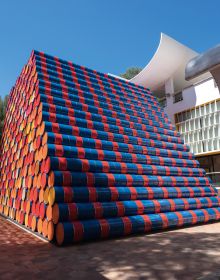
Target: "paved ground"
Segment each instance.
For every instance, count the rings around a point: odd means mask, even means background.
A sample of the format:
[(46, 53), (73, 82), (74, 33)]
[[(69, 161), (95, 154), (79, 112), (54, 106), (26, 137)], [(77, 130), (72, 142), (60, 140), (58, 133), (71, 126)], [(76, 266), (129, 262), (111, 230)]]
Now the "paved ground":
[(220, 279), (220, 223), (212, 224), (179, 230), (139, 236), (100, 242), (96, 242), (60, 248), (40, 240), (0, 217), (0, 279), (75, 279), (80, 280), (85, 279), (91, 280), (118, 279), (122, 280), (139, 279), (182, 279), (192, 279), (209, 280)]

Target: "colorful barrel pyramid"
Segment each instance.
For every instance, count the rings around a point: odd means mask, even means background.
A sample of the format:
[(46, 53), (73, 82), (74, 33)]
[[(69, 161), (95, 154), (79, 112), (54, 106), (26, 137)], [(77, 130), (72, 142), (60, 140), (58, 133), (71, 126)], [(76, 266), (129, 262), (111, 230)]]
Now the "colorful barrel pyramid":
[(89, 69), (34, 50), (28, 62), (24, 67), (10, 94), (3, 131), (1, 146), (0, 178), (0, 213), (37, 232), (49, 240), (53, 240), (60, 245), (75, 242), (113, 237), (211, 221), (220, 220), (220, 198), (196, 160), (175, 129), (161, 108), (150, 90), (121, 79)]

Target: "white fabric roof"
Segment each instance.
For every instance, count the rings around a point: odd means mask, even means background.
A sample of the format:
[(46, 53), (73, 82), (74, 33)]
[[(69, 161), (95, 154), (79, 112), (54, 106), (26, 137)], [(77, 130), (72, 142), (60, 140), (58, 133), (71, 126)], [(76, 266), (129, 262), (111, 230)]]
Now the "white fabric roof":
[(149, 88), (152, 90), (158, 89), (164, 85), (169, 78), (173, 77), (174, 85), (175, 89), (181, 90), (186, 87), (191, 85), (210, 76), (210, 73), (204, 75), (200, 77), (189, 82), (185, 80), (185, 67), (189, 60), (198, 55), (198, 53), (163, 33), (161, 34), (159, 45), (154, 55), (150, 61), (146, 66), (140, 73), (130, 80), (132, 82)]

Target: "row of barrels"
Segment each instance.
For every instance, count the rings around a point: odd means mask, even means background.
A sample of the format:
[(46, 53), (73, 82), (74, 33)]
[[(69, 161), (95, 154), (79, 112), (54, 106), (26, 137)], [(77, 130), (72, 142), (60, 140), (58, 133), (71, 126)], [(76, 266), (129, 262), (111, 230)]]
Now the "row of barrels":
[(80, 241), (119, 236), (216, 220), (220, 218), (220, 200), (205, 173), (199, 166), (198, 162), (183, 141), (149, 89), (128, 82), (33, 50), (32, 55), (22, 71), (10, 93), (1, 143), (0, 213), (14, 220), (51, 241), (55, 240), (59, 245)]

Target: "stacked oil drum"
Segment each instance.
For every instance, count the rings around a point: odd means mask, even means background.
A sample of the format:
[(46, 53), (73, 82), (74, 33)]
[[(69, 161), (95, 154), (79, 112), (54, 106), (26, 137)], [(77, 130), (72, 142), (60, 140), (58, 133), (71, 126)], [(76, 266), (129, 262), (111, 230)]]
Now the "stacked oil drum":
[(51, 240), (55, 240), (59, 245), (88, 240), (114, 237), (212, 221), (220, 219), (220, 200), (215, 189), (211, 185), (204, 171), (186, 146), (149, 89), (131, 83), (127, 81), (80, 66), (34, 50), (11, 91), (8, 103), (1, 144), (0, 213), (8, 217)]

